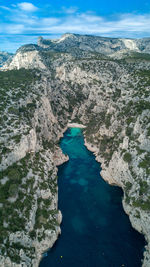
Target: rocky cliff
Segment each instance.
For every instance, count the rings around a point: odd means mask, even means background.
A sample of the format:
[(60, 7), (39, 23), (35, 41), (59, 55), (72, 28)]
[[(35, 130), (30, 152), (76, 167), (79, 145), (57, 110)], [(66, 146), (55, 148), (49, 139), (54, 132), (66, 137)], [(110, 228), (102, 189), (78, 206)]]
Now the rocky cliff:
[(57, 206), (57, 166), (67, 160), (58, 147), (58, 142), (69, 122), (85, 124), (84, 132), (86, 144), (90, 150), (96, 153), (97, 160), (102, 163), (102, 177), (110, 183), (120, 185), (124, 191), (123, 206), (129, 216), (132, 224), (138, 231), (144, 234), (147, 244), (144, 256), (143, 267), (150, 267), (150, 168), (149, 164), (150, 154), (150, 97), (149, 93), (150, 81), (150, 72), (149, 39), (134, 40), (124, 39), (115, 39), (67, 34), (60, 39), (55, 41), (39, 38), (38, 45), (28, 45), (20, 48), (10, 63), (5, 65), (0, 73), (1, 107), (1, 124), (0, 129), (1, 133), (0, 184), (0, 224), (2, 236), (0, 238), (1, 266), (38, 266), (42, 253), (52, 246), (60, 232), (61, 214)]
[(0, 67), (4, 64), (6, 63), (6, 61), (12, 60), (11, 59), (13, 55), (13, 54), (5, 52), (0, 52)]

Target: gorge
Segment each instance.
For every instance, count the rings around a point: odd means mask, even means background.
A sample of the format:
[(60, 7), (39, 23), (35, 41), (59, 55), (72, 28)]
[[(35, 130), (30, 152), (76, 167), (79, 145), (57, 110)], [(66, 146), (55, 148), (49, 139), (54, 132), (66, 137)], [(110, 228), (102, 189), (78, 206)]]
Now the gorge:
[(56, 41), (39, 38), (38, 45), (31, 44), (21, 47), (13, 57), (11, 61), (3, 65), (0, 72), (0, 82), (1, 98), (0, 119), (1, 123), (0, 130), (0, 150), (1, 154), (0, 161), (0, 230), (2, 234), (0, 238), (0, 267), (38, 267), (43, 253), (53, 246), (61, 231), (60, 226), (62, 215), (58, 208), (57, 166), (68, 160), (59, 147), (58, 142), (68, 127), (69, 123), (80, 123), (85, 125), (84, 135), (88, 148), (95, 152), (97, 161), (101, 163), (101, 176), (110, 183), (119, 185), (123, 190), (123, 206), (134, 228), (145, 236), (146, 243), (142, 267), (150, 267), (150, 261), (150, 168), (149, 164), (150, 154), (150, 62), (149, 49), (150, 43), (148, 38), (137, 40), (106, 38), (68, 34)]

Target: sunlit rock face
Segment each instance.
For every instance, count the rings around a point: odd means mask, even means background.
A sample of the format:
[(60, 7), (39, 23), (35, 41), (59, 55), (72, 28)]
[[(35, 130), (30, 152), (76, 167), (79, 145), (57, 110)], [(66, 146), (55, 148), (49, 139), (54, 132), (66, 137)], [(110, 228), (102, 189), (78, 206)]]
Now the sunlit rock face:
[(110, 183), (117, 184), (123, 188), (124, 194), (123, 204), (125, 210), (129, 215), (132, 225), (139, 231), (144, 234), (148, 244), (146, 248), (143, 266), (148, 267), (150, 263), (150, 218), (149, 214), (150, 200), (149, 158), (150, 114), (149, 96), (150, 76), (150, 39), (118, 39), (76, 35), (77, 34), (66, 34), (58, 40), (45, 40), (40, 38), (37, 45), (27, 45), (20, 48), (10, 62), (4, 65), (0, 72), (1, 108), (0, 146), (1, 154), (0, 163), (1, 173), (0, 196), (0, 206), (3, 216), (0, 217), (3, 234), (0, 245), (2, 255), (1, 260), (3, 266), (14, 264), (24, 264), (24, 266), (38, 266), (42, 253), (53, 245), (60, 232), (60, 226), (61, 216), (58, 210), (57, 179), (57, 166), (68, 159), (58, 148), (58, 143), (69, 123), (77, 123), (86, 126), (84, 133), (86, 144), (96, 155), (96, 159), (102, 163), (102, 177)]

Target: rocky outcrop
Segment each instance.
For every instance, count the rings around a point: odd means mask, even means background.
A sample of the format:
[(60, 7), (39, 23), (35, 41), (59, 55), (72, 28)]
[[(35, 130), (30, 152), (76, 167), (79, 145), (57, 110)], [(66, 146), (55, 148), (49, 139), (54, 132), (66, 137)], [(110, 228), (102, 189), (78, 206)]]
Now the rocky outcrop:
[(12, 148), (11, 153), (8, 154), (7, 157), (3, 157), (0, 165), (0, 169), (5, 169), (9, 166), (25, 157), (27, 153), (35, 153), (36, 149), (36, 145), (37, 139), (36, 133), (34, 129), (31, 129), (28, 135), (24, 136), (21, 137), (21, 140), (19, 144)]
[(43, 63), (40, 58), (38, 51), (34, 51), (22, 52), (20, 51), (13, 57), (11, 62), (9, 63), (7, 63), (0, 69), (5, 70), (10, 70), (23, 68), (27, 69), (29, 68), (46, 69), (45, 65)]
[(0, 67), (1, 67), (7, 62), (5, 61), (10, 61), (13, 56), (13, 54), (5, 52), (0, 52)]
[(61, 150), (58, 146), (55, 150), (54, 154), (53, 159), (56, 165), (57, 166), (61, 165), (69, 160), (69, 157), (68, 156), (63, 154), (62, 150)]

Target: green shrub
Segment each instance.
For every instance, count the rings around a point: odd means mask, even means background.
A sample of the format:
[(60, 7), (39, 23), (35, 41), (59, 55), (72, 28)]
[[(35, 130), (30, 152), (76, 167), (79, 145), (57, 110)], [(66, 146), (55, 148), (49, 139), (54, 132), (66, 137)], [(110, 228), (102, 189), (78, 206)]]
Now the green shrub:
[(133, 205), (134, 207), (138, 207), (142, 209), (143, 210), (145, 210), (150, 211), (150, 198), (149, 198), (145, 201), (141, 199), (138, 199), (133, 201)]
[(16, 195), (18, 191), (18, 185), (16, 184), (11, 184), (9, 188), (9, 192), (10, 198), (12, 196), (16, 196)]
[(124, 161), (130, 163), (132, 159), (132, 157), (130, 153), (128, 152), (126, 152), (123, 157)]
[(146, 172), (148, 176), (150, 173), (150, 163), (149, 165), (150, 161), (150, 155), (148, 155), (150, 154), (146, 155), (144, 159), (139, 163), (139, 167), (145, 169), (146, 169)]
[(36, 231), (34, 230), (32, 230), (29, 234), (32, 239), (36, 238)]
[(139, 195), (143, 195), (143, 194), (147, 193), (148, 189), (148, 185), (146, 181), (140, 181), (139, 184), (140, 186)]
[(107, 130), (111, 125), (111, 116), (113, 115), (109, 114), (107, 115), (106, 115), (105, 119), (105, 123)]
[(20, 174), (18, 170), (16, 169), (11, 169), (8, 174), (8, 176), (11, 180), (15, 182), (16, 181), (17, 183), (20, 179)]
[(126, 129), (126, 135), (130, 137), (133, 131), (133, 128), (129, 127)]
[(145, 153), (145, 150), (141, 149), (139, 148), (141, 147), (136, 146), (136, 148), (138, 155), (142, 155), (140, 154)]
[(129, 117), (129, 119), (128, 117), (126, 121), (128, 125), (134, 121), (134, 118), (132, 117)]
[(147, 130), (147, 136), (150, 136), (150, 127), (148, 127)]
[(18, 115), (19, 114), (19, 110), (17, 108), (13, 107), (9, 107), (8, 110), (9, 113), (11, 114)]
[(132, 187), (132, 183), (128, 182), (126, 182), (125, 185), (125, 191), (128, 192)]

